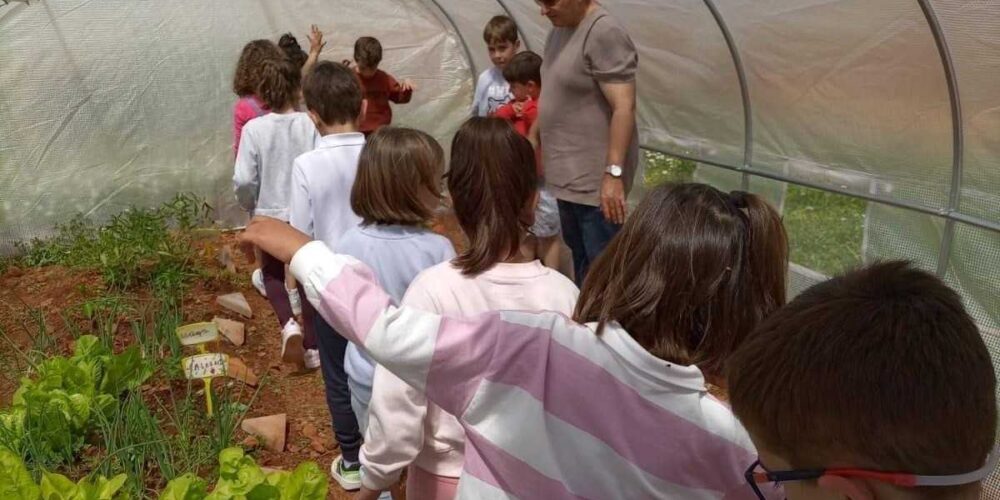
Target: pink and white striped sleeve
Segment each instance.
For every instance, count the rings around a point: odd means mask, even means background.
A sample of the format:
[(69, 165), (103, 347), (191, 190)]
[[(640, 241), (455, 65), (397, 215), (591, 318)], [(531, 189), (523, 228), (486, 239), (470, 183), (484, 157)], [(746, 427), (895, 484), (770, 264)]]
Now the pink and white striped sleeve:
[(390, 297), (379, 286), (371, 270), (354, 258), (333, 253), (322, 242), (314, 241), (301, 248), (290, 262), (290, 270), (303, 286), (307, 298), (330, 324), (347, 339), (364, 348), (375, 361), (420, 392), (429, 393), (428, 397), (448, 413), (460, 415), (491, 366), (501, 320), (500, 313), (489, 313), (466, 319), (445, 318), (439, 315), (406, 307), (393, 307)]

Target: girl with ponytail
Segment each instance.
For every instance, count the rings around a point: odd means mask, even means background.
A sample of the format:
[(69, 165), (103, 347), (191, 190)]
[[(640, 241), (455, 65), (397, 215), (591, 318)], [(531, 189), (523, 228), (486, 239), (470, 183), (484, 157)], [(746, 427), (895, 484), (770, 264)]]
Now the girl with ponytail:
[(727, 194), (705, 184), (681, 184), (662, 187), (651, 192), (638, 211), (628, 219), (621, 236), (611, 242), (585, 280), (573, 319), (581, 323), (596, 323), (595, 332), (600, 335), (609, 323), (616, 322), (650, 353), (659, 358), (677, 364), (698, 366), (712, 384), (721, 384), (726, 360), (762, 320), (785, 302), (788, 244), (780, 215), (758, 195), (737, 191)]

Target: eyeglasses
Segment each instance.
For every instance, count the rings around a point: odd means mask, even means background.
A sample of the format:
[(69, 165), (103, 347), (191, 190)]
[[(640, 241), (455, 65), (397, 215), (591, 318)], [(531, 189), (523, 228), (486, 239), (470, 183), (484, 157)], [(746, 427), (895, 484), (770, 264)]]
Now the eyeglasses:
[[(794, 481), (812, 480), (827, 476), (875, 480), (903, 487), (940, 486), (954, 486), (975, 483), (988, 477), (996, 467), (1000, 454), (1000, 450), (995, 449), (989, 455), (984, 466), (973, 472), (951, 475), (919, 475), (906, 473), (875, 471), (849, 468), (805, 469), (778, 471), (769, 471), (757, 460), (745, 471), (745, 479), (760, 500), (774, 499), (780, 490), (779, 483)], [(761, 485), (771, 483), (774, 490), (767, 488), (768, 494), (761, 490)]]

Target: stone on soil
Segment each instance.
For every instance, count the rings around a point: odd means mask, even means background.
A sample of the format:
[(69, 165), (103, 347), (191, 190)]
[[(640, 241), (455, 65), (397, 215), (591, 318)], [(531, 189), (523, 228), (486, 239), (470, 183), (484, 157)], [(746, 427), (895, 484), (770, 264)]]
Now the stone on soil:
[(287, 414), (278, 414), (276, 415), (247, 419), (243, 420), (241, 427), (243, 431), (260, 439), (267, 450), (274, 452), (280, 452), (284, 451), (286, 438), (287, 424)]
[(245, 342), (245, 327), (243, 323), (219, 317), (215, 317), (212, 322), (215, 322), (223, 336), (225, 337), (236, 346), (242, 346)]
[(230, 294), (218, 296), (215, 302), (220, 306), (247, 318), (252, 318), (252, 311), (248, 302), (244, 295), (240, 292), (236, 292)]
[(258, 378), (254, 373), (240, 358), (234, 357), (229, 357), (228, 363), (227, 376), (236, 380), (241, 381), (247, 385), (255, 388), (258, 384)]

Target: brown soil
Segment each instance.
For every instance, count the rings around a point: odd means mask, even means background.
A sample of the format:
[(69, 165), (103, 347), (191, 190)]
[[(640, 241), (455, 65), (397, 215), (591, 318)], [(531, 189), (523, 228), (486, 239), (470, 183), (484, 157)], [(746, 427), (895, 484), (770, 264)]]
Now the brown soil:
[[(340, 452), (333, 433), (325, 400), (322, 379), (319, 371), (303, 374), (280, 362), (280, 328), (268, 302), (249, 284), (250, 264), (242, 252), (235, 251), (236, 275), (220, 272), (219, 277), (194, 283), (184, 299), (182, 311), (186, 322), (210, 321), (215, 316), (245, 322), (246, 343), (239, 347), (224, 341), (215, 349), (240, 358), (261, 380), (260, 391), (247, 414), (248, 418), (283, 413), (288, 414), (288, 433), (285, 451), (277, 454), (258, 448), (254, 453), (261, 466), (290, 470), (303, 461), (316, 461), (324, 471)], [(98, 271), (59, 268), (12, 268), (0, 277), (0, 327), (4, 334), (0, 340), (0, 408), (7, 406), (26, 367), (16, 351), (30, 349), (38, 335), (40, 318), (53, 341), (44, 349), (51, 354), (66, 354), (70, 352), (74, 328), (87, 333), (93, 327), (81, 312), (81, 303), (102, 295), (103, 287)], [(222, 269), (215, 257), (219, 248), (235, 245), (236, 234), (225, 234), (199, 242), (202, 265), (210, 269)], [(242, 318), (217, 306), (214, 299), (219, 295), (239, 291), (245, 295), (253, 311), (252, 319)], [(453, 217), (443, 217), (434, 224), (434, 229), (446, 235), (458, 245), (462, 245), (459, 229)], [(122, 317), (115, 343), (127, 344), (132, 337), (128, 317)], [(329, 499), (347, 499), (352, 497), (331, 479)], [(161, 384), (150, 383), (144, 390), (151, 393), (175, 386), (182, 387), (183, 383)], [(233, 444), (252, 443), (244, 433), (238, 431)], [(217, 393), (229, 380), (217, 379), (214, 384)], [(402, 491), (397, 491), (397, 498), (403, 498)]]

